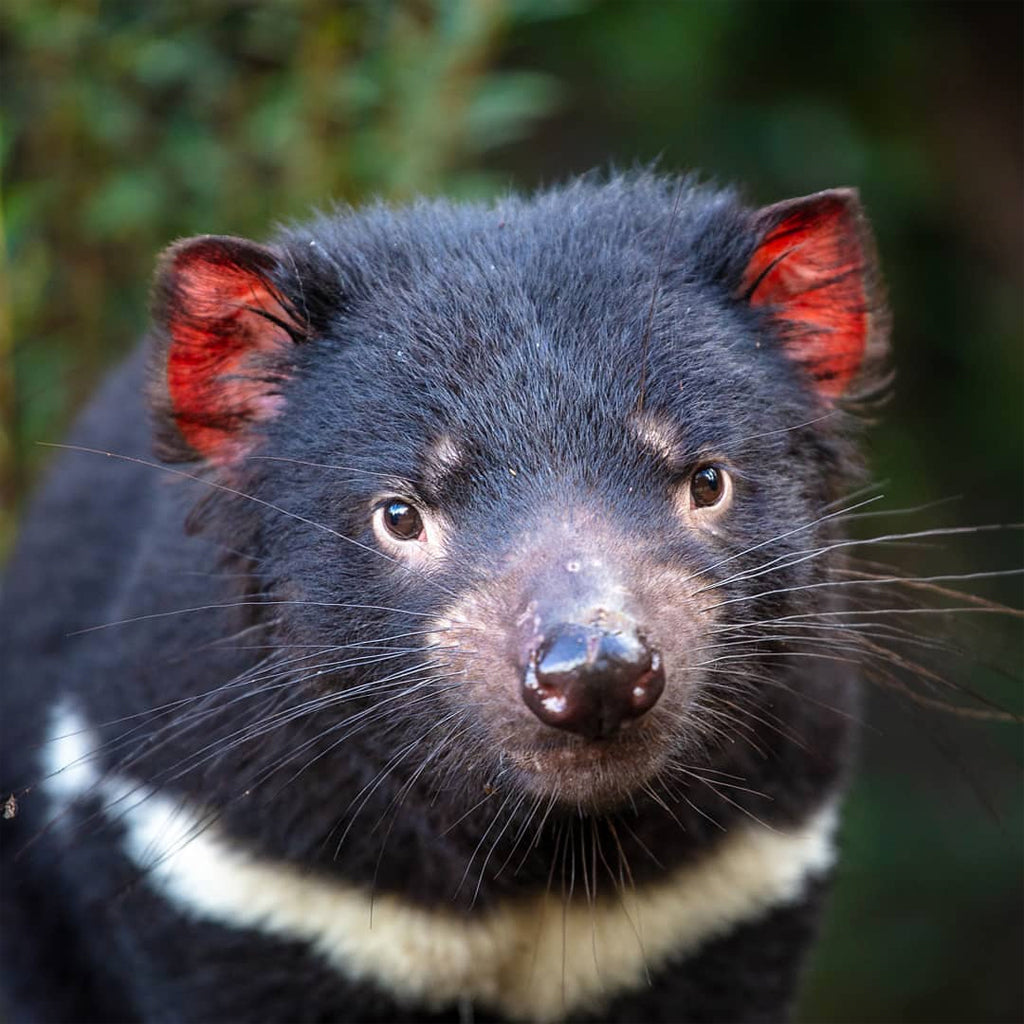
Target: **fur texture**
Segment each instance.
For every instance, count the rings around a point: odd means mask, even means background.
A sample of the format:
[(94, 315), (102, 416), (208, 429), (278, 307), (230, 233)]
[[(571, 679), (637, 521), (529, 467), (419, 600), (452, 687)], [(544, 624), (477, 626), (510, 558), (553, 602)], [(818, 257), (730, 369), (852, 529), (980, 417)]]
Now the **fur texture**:
[[(210, 238), (175, 246), (157, 277), (152, 337), (105, 385), (75, 431), (73, 443), (120, 457), (65, 452), (33, 506), (2, 592), (4, 789), (20, 794), (18, 816), (4, 823), (4, 913), (34, 927), (3, 929), (10, 1019), (463, 1020), (471, 1019), (776, 1020), (786, 1013), (825, 883), (831, 815), (847, 769), (857, 673), (841, 650), (807, 647), (796, 623), (839, 607), (831, 589), (844, 498), (860, 477), (852, 406), (879, 382), (885, 320), (863, 216), (849, 191), (804, 206), (799, 249), (779, 249), (778, 217), (747, 209), (733, 193), (640, 174), (572, 185), (490, 206), (421, 202), (407, 209), (333, 213), (281, 234), (266, 247)], [(609, 738), (588, 739), (543, 725), (521, 699), (522, 672), (553, 622), (635, 621), (665, 667), (665, 691), (650, 712)], [(179, 874), (190, 838), (195, 856), (225, 853), (217, 869), (279, 887), (284, 927), (253, 911), (213, 913)], [(543, 985), (491, 982), (501, 921), (529, 921), (544, 908), (567, 922), (523, 957), (543, 955)], [(322, 907), (340, 892), (381, 909), (380, 927), (346, 955)], [(410, 986), (396, 980), (402, 918), (421, 944), (431, 928), (467, 958), (463, 976), (409, 952)], [(833, 276), (864, 275), (863, 288), (840, 287), (834, 308), (799, 291), (832, 280), (820, 254), (838, 252)], [(808, 255), (770, 294), (752, 302), (750, 271)], [(633, 945), (596, 923), (621, 905), (639, 916)], [(715, 877), (750, 855), (759, 865), (716, 901)], [(421, 534), (402, 538), (384, 520), (399, 505), (416, 511)], [(713, 501), (698, 500), (698, 473), (712, 465), (723, 487)], [(140, 853), (138, 816), (150, 804), (153, 859)], [(53, 729), (57, 708), (73, 708), (82, 728)], [(162, 464), (151, 461), (144, 394)], [(833, 333), (844, 347), (832, 364), (826, 354)], [(651, 954), (639, 956), (647, 919)]]
[(797, 903), (831, 867), (835, 809), (828, 804), (796, 830), (784, 831), (751, 822), (734, 830), (710, 858), (677, 869), (649, 886), (593, 901), (568, 904), (550, 894), (507, 899), (470, 921), (442, 909), (423, 909), (385, 893), (373, 900), (363, 889), (309, 875), (284, 864), (255, 860), (203, 820), (202, 813), (115, 775), (98, 776), (91, 728), (72, 708), (60, 707), (53, 723), (44, 788), (59, 828), (69, 827), (66, 817), (76, 803), (93, 797), (102, 803), (102, 816), (116, 821), (123, 835), (121, 848), (154, 890), (185, 913), (239, 930), (251, 928), (271, 937), (307, 942), (321, 958), (352, 981), (372, 981), (402, 1004), (436, 1009), (465, 1000), (515, 1019), (547, 1021), (602, 1007), (609, 992), (642, 989), (648, 974), (772, 908)]

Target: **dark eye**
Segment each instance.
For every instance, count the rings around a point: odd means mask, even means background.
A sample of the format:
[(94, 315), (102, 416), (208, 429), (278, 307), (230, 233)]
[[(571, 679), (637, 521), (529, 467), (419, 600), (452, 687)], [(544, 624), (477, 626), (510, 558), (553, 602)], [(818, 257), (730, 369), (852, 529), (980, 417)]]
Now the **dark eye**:
[(424, 531), (424, 524), (421, 516), (415, 507), (401, 500), (392, 500), (383, 506), (383, 521), (387, 531), (399, 540), (410, 541), (418, 539)]
[(707, 507), (717, 504), (722, 498), (725, 492), (725, 472), (716, 466), (710, 465), (698, 469), (691, 478), (690, 489), (692, 504), (696, 507)]

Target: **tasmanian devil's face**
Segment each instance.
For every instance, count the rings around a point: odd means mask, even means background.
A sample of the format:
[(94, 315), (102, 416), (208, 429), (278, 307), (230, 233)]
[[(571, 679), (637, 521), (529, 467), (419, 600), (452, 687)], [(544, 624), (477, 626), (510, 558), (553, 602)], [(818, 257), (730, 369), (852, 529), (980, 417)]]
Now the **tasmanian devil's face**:
[[(513, 786), (534, 797), (594, 808), (629, 801), (659, 776), (703, 766), (715, 747), (744, 740), (744, 722), (772, 711), (771, 658), (782, 650), (779, 632), (757, 632), (758, 622), (800, 615), (829, 562), (801, 556), (831, 538), (828, 517), (850, 470), (838, 400), (863, 376), (873, 329), (870, 252), (854, 196), (831, 192), (752, 214), (722, 195), (694, 192), (678, 205), (650, 182), (628, 197), (588, 188), (466, 213), (431, 208), (320, 223), (267, 249), (232, 239), (199, 239), (170, 250), (158, 290), (158, 317), (166, 333), (165, 452), (204, 460), (221, 481), (258, 499), (255, 507), (222, 511), (259, 520), (248, 532), (266, 589), (286, 604), (276, 628), (289, 642), (324, 651), (315, 687), (359, 692), (368, 706), (392, 706), (373, 726), (399, 750), (419, 743), (419, 762), (442, 782)], [(363, 645), (369, 656), (337, 668), (340, 645)]]

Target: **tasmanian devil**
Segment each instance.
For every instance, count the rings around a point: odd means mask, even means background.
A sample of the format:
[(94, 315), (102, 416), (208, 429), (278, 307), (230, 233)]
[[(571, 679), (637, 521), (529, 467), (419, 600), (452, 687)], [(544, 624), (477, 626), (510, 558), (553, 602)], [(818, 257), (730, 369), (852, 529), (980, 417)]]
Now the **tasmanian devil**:
[(842, 526), (859, 483), (856, 409), (883, 385), (887, 324), (869, 231), (855, 192), (841, 189), (752, 210), (730, 191), (644, 173), (574, 183), (490, 205), (436, 201), (324, 215), (265, 244), (209, 235), (172, 244), (157, 269), (150, 338), (102, 387), (29, 513), (2, 592), (4, 863), (2, 958), (9, 1021), (778, 1020), (787, 1013), (829, 876), (858, 678), (841, 631)]

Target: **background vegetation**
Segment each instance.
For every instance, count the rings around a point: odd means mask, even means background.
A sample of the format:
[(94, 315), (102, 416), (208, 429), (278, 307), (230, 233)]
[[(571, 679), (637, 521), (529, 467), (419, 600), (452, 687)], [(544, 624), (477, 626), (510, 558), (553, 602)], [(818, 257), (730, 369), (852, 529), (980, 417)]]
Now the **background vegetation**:
[[(896, 314), (897, 398), (872, 438), (875, 467), (892, 509), (958, 495), (960, 500), (912, 516), (913, 527), (1021, 520), (1024, 491), (1022, 297), (1022, 11), (1020, 3), (794, 3), (544, 0), (414, 0), (395, 2), (6, 0), (0, 8), (3, 49), (3, 252), (0, 285), (0, 553), (9, 545), (21, 505), (48, 452), (34, 442), (58, 439), (104, 368), (132, 345), (145, 324), (148, 281), (155, 253), (175, 237), (208, 231), (264, 237), (275, 221), (302, 217), (314, 203), (428, 192), (480, 196), (557, 179), (592, 166), (659, 159), (665, 169), (698, 167), (717, 179), (742, 181), (752, 199), (768, 202), (838, 184), (859, 184), (876, 227)], [(1019, 728), (946, 719), (882, 696), (869, 707), (863, 769), (850, 801), (840, 882), (801, 1011), (806, 1021), (1021, 1020), (1022, 826)], [(1021, 639), (1011, 628), (977, 628), (972, 620), (962, 680), (1007, 705), (1019, 707)], [(1019, 534), (1002, 533), (913, 554), (916, 566), (948, 572), (1021, 566)], [(1020, 586), (979, 583), (976, 591), (1020, 606)], [(1010, 667), (1009, 682), (989, 665)]]

